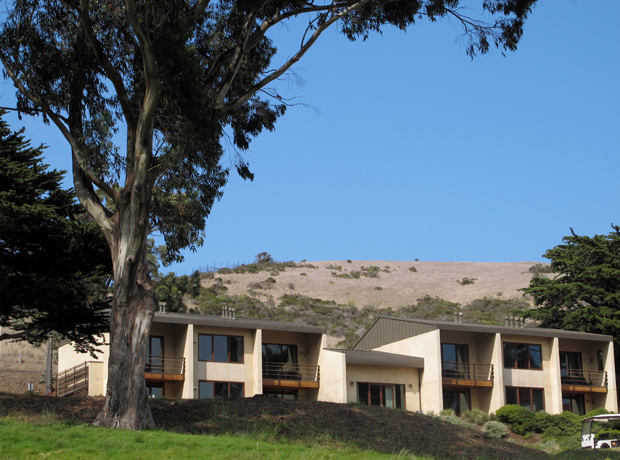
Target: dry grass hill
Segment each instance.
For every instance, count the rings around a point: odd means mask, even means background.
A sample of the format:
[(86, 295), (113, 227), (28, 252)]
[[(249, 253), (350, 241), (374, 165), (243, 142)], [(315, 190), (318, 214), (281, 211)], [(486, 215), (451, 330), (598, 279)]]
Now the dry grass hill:
[[(259, 289), (251, 286), (264, 282), (269, 275), (265, 270), (258, 273), (224, 274), (225, 270), (217, 273), (216, 278), (221, 277), (228, 290), (227, 295), (255, 295), (263, 299), (271, 297), (277, 299), (286, 294), (299, 294), (308, 297), (334, 301), (339, 304), (354, 304), (359, 307), (370, 306), (377, 308), (395, 308), (413, 304), (425, 296), (437, 297), (463, 305), (476, 299), (487, 297), (499, 297), (503, 299), (523, 299), (523, 293), (518, 290), (528, 286), (533, 274), (529, 269), (537, 264), (533, 262), (499, 263), (455, 262), (356, 261), (299, 262), (295, 267), (288, 267), (273, 277), (276, 281), (267, 289)], [(368, 276), (368, 267), (379, 267), (376, 276)], [(213, 284), (213, 280), (206, 279), (202, 284), (208, 286)], [(354, 272), (360, 273), (360, 277), (350, 277)], [(472, 284), (463, 283), (464, 278), (470, 280)]]

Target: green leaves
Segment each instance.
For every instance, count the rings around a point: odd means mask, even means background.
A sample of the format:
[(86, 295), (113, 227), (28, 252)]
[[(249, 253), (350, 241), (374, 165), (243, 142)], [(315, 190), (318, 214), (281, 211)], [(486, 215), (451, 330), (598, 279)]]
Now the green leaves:
[(529, 316), (539, 321), (542, 326), (587, 332), (608, 334), (617, 337), (620, 332), (620, 227), (612, 225), (613, 231), (606, 235), (580, 236), (571, 231), (571, 235), (563, 238), (564, 243), (546, 252), (544, 257), (551, 260), (551, 270), (557, 274), (553, 279), (536, 277), (531, 280), (530, 286), (522, 290), (533, 297), (536, 308), (528, 312)]

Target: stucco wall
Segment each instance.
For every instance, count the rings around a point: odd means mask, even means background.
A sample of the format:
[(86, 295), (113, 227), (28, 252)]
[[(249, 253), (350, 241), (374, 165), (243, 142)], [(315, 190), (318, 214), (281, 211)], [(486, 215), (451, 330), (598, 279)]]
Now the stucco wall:
[(415, 411), (420, 410), (420, 402), (418, 374), (418, 369), (412, 368), (385, 366), (380, 366), (353, 364), (346, 364), (346, 373), (347, 403), (357, 402), (357, 382), (388, 384), (401, 384), (405, 386), (405, 409), (409, 411)]
[(318, 394), (318, 400), (327, 402), (342, 403), (347, 403), (345, 353), (322, 349), (320, 356), (320, 384)]
[(422, 376), (421, 392), (422, 398), (422, 406), (420, 410), (425, 412), (432, 411), (437, 413), (443, 410), (443, 391), (442, 384), (441, 363), (440, 330), (434, 330), (429, 332), (412, 337), (376, 348), (377, 351), (381, 351), (409, 356), (423, 357), (425, 366)]

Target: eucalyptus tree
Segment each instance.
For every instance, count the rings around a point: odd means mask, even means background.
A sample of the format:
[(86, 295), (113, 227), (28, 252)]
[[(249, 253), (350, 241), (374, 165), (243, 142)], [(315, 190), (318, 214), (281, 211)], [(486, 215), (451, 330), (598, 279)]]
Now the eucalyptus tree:
[[(449, 17), (462, 25), (469, 56), (486, 53), (491, 47), (514, 51), (523, 33), (524, 22), (537, 0), (481, 0), (479, 5), (491, 22), (486, 22), (463, 15), (466, 0), (156, 0), (13, 0), (0, 35), (0, 54), (5, 74), (17, 88), (17, 110), (24, 114), (39, 115), (58, 128), (70, 144), (75, 188), (80, 200), (105, 234), (112, 254), (115, 284), (110, 321), (111, 353), (106, 402), (95, 423), (100, 425), (138, 429), (153, 426), (144, 383), (144, 362), (150, 325), (157, 301), (146, 263), (147, 234), (156, 228), (164, 237), (169, 261), (179, 259), (181, 250), (201, 245), (205, 221), (215, 200), (219, 199), (229, 171), (221, 165), (223, 132), (229, 137), (237, 152), (247, 149), (252, 138), (266, 129), (273, 130), (276, 119), (284, 114), (288, 104), (269, 85), (290, 71), (328, 28), (335, 27), (352, 41), (391, 25), (404, 30), (419, 20)], [(307, 29), (301, 33), (299, 50), (271, 68), (277, 47), (269, 37), (271, 30), (297, 18), (307, 19)], [(237, 153), (235, 168), (244, 179), (254, 178), (247, 165)], [(127, 135), (122, 147), (114, 144), (114, 135), (119, 129)], [(104, 204), (97, 193), (107, 196)]]

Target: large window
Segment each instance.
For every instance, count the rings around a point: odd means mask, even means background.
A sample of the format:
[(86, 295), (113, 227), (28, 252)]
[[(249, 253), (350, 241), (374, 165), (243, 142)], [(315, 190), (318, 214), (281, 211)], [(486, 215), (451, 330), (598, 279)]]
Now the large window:
[(405, 409), (405, 386), (398, 384), (382, 384), (358, 383), (358, 402), (362, 404), (381, 406), (390, 408)]
[(469, 389), (461, 389), (443, 388), (443, 405), (444, 409), (450, 409), (454, 411), (456, 415), (460, 416), (464, 412), (471, 410), (471, 394)]
[(544, 410), (544, 394), (543, 389), (539, 388), (515, 387), (506, 387), (506, 404), (510, 404), (519, 405), (534, 412)]
[(157, 373), (158, 372), (163, 372), (164, 341), (164, 337), (158, 336), (149, 336), (147, 348), (147, 358), (145, 371), (150, 373), (151, 372)]
[(199, 334), (198, 339), (198, 356), (199, 361), (205, 361), (239, 363), (243, 363), (243, 337), (233, 336), (213, 335)]
[(469, 379), (469, 362), (468, 345), (458, 344), (446, 344), (442, 344), (442, 376), (445, 378)]
[(563, 410), (572, 412), (577, 415), (581, 416), (585, 415), (585, 403), (583, 394), (579, 395), (575, 394), (562, 394), (563, 402)]
[(504, 361), (504, 367), (507, 368), (524, 369), (541, 370), (542, 366), (541, 345), (514, 343), (503, 343)]
[(228, 382), (206, 381), (199, 381), (199, 399), (217, 399), (240, 398), (244, 397), (244, 384), (237, 382)]
[(263, 363), (289, 364), (298, 364), (298, 358), (297, 345), (273, 344), (262, 344), (262, 357)]
[(148, 397), (151, 398), (155, 399), (159, 399), (164, 397), (164, 384), (162, 383), (147, 383), (146, 385)]

